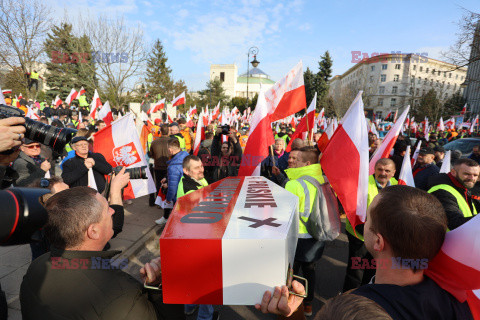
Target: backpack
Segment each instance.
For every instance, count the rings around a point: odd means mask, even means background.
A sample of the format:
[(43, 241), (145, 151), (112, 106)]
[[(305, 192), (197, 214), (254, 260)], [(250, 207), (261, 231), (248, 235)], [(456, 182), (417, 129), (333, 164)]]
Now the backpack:
[[(301, 184), (304, 189), (305, 195), (305, 211), (300, 214), (300, 220), (305, 226), (309, 234), (315, 239), (319, 241), (331, 241), (337, 238), (340, 234), (341, 224), (337, 199), (334, 192), (329, 183), (320, 184), (316, 179), (310, 176), (302, 176), (296, 180)], [(306, 181), (313, 185), (317, 190), (311, 213), (309, 211), (310, 197), (310, 193), (305, 182)], [(307, 218), (306, 222), (303, 220)]]

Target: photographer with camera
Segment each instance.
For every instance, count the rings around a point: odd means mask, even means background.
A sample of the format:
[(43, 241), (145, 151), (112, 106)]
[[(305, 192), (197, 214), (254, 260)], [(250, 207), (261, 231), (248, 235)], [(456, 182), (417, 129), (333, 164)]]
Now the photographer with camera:
[(20, 148), (10, 153), (9, 150), (14, 150), (13, 148), (19, 147), (22, 143), (22, 140), (26, 131), (24, 124), (25, 124), (25, 119), (21, 117), (12, 117), (4, 119), (0, 119), (0, 181), (2, 181), (1, 188), (7, 188), (14, 180), (9, 178), (3, 181), (5, 176), (9, 177), (13, 175), (14, 172), (10, 166), (10, 165), (18, 156), (20, 152)]
[[(211, 160), (209, 164), (210, 166), (214, 166), (213, 179), (213, 183), (227, 177), (237, 176), (242, 156), (242, 150), (236, 134), (228, 125), (217, 127), (211, 148)], [(226, 142), (222, 142), (222, 135), (226, 135), (229, 139)]]
[[(88, 139), (84, 136), (77, 136), (72, 139), (71, 146), (74, 151), (75, 149), (75, 156), (64, 163), (63, 168), (62, 177), (65, 183), (66, 183), (71, 187), (92, 185), (94, 182), (100, 194), (105, 188), (105, 177), (103, 176), (112, 172), (112, 167), (106, 160), (102, 154), (98, 153), (89, 152), (89, 144)], [(94, 181), (89, 181), (89, 170), (92, 170)]]

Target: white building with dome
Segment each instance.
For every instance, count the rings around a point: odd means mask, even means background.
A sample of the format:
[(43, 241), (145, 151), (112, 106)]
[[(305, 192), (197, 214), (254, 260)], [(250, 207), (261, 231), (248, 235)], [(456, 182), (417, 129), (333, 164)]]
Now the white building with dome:
[(222, 85), (225, 90), (225, 94), (231, 98), (238, 97), (247, 98), (247, 80), (248, 82), (248, 95), (250, 99), (260, 92), (260, 88), (267, 89), (274, 85), (275, 81), (271, 80), (267, 74), (257, 67), (255, 68), (250, 68), (247, 76), (247, 72), (239, 76), (238, 73), (238, 67), (234, 64), (215, 64), (210, 66), (210, 80), (219, 79), (222, 83)]

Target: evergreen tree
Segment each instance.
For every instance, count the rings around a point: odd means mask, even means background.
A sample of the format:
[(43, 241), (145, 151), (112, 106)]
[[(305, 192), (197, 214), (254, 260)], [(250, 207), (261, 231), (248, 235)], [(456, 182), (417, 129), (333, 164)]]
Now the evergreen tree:
[(315, 76), (308, 66), (306, 70), (304, 73), (304, 80), (306, 99), (308, 105), (312, 100), (314, 96), (316, 90), (315, 85)]
[(225, 93), (225, 89), (223, 88), (221, 80), (217, 78), (206, 83), (207, 88), (198, 92), (200, 97), (198, 106), (199, 105), (203, 107), (207, 105), (211, 107), (216, 106), (220, 100), (220, 104), (225, 104), (228, 102), (228, 98)]
[(151, 96), (155, 96), (158, 94), (169, 99), (173, 99), (173, 94), (180, 94), (178, 88), (175, 88), (175, 84), (171, 76), (172, 69), (167, 64), (168, 59), (164, 51), (161, 41), (157, 39), (147, 60), (147, 65), (145, 82), (147, 89)]
[(85, 36), (77, 37), (72, 34), (72, 25), (63, 22), (60, 26), (54, 26), (48, 35), (44, 43), (45, 50), (48, 56), (46, 80), (50, 89), (46, 92), (47, 100), (53, 100), (57, 94), (64, 101), (73, 87), (78, 90), (83, 86), (87, 92), (87, 96), (92, 95), (97, 83), (94, 64), (91, 68), (80, 68), (80, 65), (86, 63), (92, 64), (90, 52), (92, 51), (89, 39)]
[[(316, 75), (315, 84), (315, 89), (317, 92), (317, 105), (320, 105), (322, 100), (327, 98), (329, 90), (329, 86), (328, 82), (332, 75), (332, 66), (333, 62), (329, 53), (328, 49), (322, 57), (321, 55), (321, 59), (319, 62), (319, 70)], [(309, 101), (307, 98), (307, 104)]]
[(456, 91), (448, 100), (446, 100), (443, 107), (443, 111), (442, 116), (446, 117), (459, 114), (466, 102), (466, 101), (460, 93), (460, 91)]
[(420, 103), (413, 111), (413, 116), (419, 121), (423, 121), (424, 118), (427, 117), (431, 123), (437, 122), (440, 117), (441, 111), (441, 105), (436, 92), (434, 89), (430, 89), (426, 94), (421, 97)]

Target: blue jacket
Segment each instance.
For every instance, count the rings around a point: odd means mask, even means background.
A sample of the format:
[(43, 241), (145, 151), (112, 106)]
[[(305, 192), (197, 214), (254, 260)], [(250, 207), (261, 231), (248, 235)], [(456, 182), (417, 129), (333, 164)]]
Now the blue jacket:
[(182, 166), (184, 158), (190, 154), (185, 151), (181, 151), (175, 155), (171, 160), (167, 161), (167, 173), (168, 189), (166, 197), (166, 201), (176, 201), (176, 195), (179, 181), (183, 175), (183, 166)]
[(413, 169), (413, 172), (415, 187), (421, 189), (425, 191), (428, 191), (428, 181), (429, 177), (434, 175), (439, 174), (439, 172), (440, 168), (438, 167), (433, 163), (430, 164), (422, 168), (417, 167), (416, 165)]

